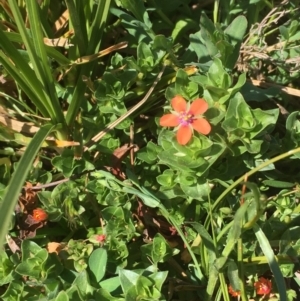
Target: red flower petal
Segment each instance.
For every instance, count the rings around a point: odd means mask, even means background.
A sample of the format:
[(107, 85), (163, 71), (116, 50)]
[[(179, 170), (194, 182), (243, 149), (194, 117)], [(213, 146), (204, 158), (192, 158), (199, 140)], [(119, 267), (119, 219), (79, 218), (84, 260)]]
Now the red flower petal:
[(177, 96), (174, 97), (171, 101), (171, 105), (173, 109), (177, 112), (187, 111), (186, 110), (187, 104), (185, 100), (182, 96), (177, 95)]
[(36, 208), (38, 209), (34, 209), (33, 212), (33, 219), (36, 221), (44, 221), (48, 218), (48, 214), (42, 209), (40, 208)]
[(106, 235), (104, 234), (100, 234), (102, 235), (96, 235), (96, 240), (101, 243), (101, 242), (105, 242), (106, 238)]
[(165, 114), (167, 115), (163, 115), (160, 119), (160, 124), (161, 126), (174, 127), (179, 125), (180, 124), (180, 120), (179, 120), (178, 116), (177, 116), (173, 114)]
[(190, 140), (192, 136), (192, 130), (190, 126), (180, 126), (177, 132), (177, 139), (178, 143), (182, 145), (186, 145)]
[(255, 286), (256, 290), (257, 295), (266, 295), (270, 293), (272, 288), (272, 282), (269, 280), (263, 277), (262, 277), (258, 279), (260, 280), (254, 283), (254, 288)]
[(231, 287), (233, 286), (229, 285), (228, 290), (229, 294), (234, 297), (240, 296), (240, 291), (236, 291)]
[(198, 118), (200, 119), (195, 119), (192, 124), (192, 126), (195, 130), (204, 135), (208, 135), (211, 131), (211, 126), (208, 121), (202, 118)]
[(202, 114), (207, 111), (208, 107), (208, 106), (207, 102), (203, 99), (197, 98), (199, 99), (197, 99), (191, 103), (191, 106), (189, 112), (193, 114), (194, 115), (198, 115)]

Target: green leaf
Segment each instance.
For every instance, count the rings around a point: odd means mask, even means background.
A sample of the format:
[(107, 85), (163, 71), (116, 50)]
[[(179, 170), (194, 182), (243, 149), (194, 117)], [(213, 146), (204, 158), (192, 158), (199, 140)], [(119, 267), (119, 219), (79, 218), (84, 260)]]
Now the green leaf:
[(173, 30), (171, 36), (173, 39), (174, 43), (178, 42), (181, 37), (183, 37), (186, 32), (190, 30), (195, 28), (197, 25), (193, 19), (187, 18), (185, 15), (184, 18), (178, 20), (175, 25)]
[(289, 27), (289, 36), (292, 36), (298, 32), (299, 22), (296, 20), (292, 20), (292, 21)]
[(43, 265), (42, 267), (42, 271), (46, 274), (46, 278), (50, 278), (52, 277), (54, 278), (59, 276), (63, 270), (64, 268), (59, 258), (56, 253), (49, 253), (47, 259)]
[(108, 221), (112, 220), (110, 219), (117, 220), (123, 221), (125, 217), (124, 216), (124, 210), (123, 208), (118, 206), (119, 207), (113, 206), (109, 206), (104, 209), (103, 208), (102, 214), (104, 219)]
[(106, 288), (101, 288), (95, 292), (94, 295), (94, 296), (96, 300), (107, 301), (124, 301), (124, 298), (117, 298), (112, 296), (109, 292), (104, 289)]
[(212, 65), (210, 67), (208, 73), (208, 80), (207, 84), (216, 87), (226, 90), (231, 86), (232, 82), (232, 81), (229, 75), (225, 72), (224, 67), (221, 60), (217, 58), (215, 58)]
[(243, 137), (244, 134), (245, 136), (245, 132), (252, 132), (257, 123), (257, 122), (254, 118), (251, 110), (244, 100), (244, 99), (240, 93), (236, 93), (231, 99), (225, 116), (225, 120), (223, 121), (222, 126), (226, 132), (234, 132), (236, 136)]
[(189, 80), (189, 78), (187, 74), (183, 69), (179, 69), (176, 74), (175, 89), (177, 95), (182, 95), (185, 99), (190, 100), (194, 98), (198, 92), (198, 85), (195, 83)]
[(154, 160), (157, 159), (157, 155), (161, 150), (161, 148), (157, 145), (150, 141), (149, 141), (147, 145), (147, 151), (148, 157), (150, 160)]
[(188, 173), (180, 173), (179, 176), (179, 180), (177, 180), (178, 184), (179, 182), (181, 187), (188, 186), (192, 186), (197, 183), (197, 178), (195, 176)]
[(285, 40), (288, 40), (289, 38), (289, 31), (287, 27), (283, 26), (279, 26), (279, 30), (281, 35), (282, 35)]
[(39, 245), (32, 241), (28, 240), (24, 240), (22, 243), (21, 247), (22, 253), (22, 261), (26, 261), (28, 259), (36, 256), (42, 249)]
[(246, 82), (246, 73), (242, 73), (238, 78), (238, 80), (236, 84), (235, 83), (234, 87), (228, 89), (228, 90), (230, 93), (230, 95), (234, 95), (235, 93), (239, 91)]
[[(85, 298), (93, 293), (94, 289), (90, 284), (88, 275), (86, 270), (84, 270), (78, 274), (72, 284), (73, 287), (77, 287), (79, 294), (84, 298)], [(72, 298), (71, 300), (73, 300)]]
[(157, 263), (163, 261), (166, 256), (168, 252), (167, 253), (168, 246), (163, 236), (158, 233), (159, 234), (156, 234), (153, 240), (152, 247), (151, 257), (154, 263)]
[(152, 261), (156, 264), (159, 262), (164, 262), (168, 260), (168, 259), (176, 254), (178, 254), (179, 250), (170, 247), (163, 236), (161, 234), (157, 233), (151, 243), (141, 246), (141, 248), (142, 254), (145, 259), (150, 257)]
[(131, 188), (127, 187), (125, 187), (124, 186), (123, 191), (137, 196), (142, 199), (143, 203), (147, 206), (152, 207), (150, 208), (155, 208), (160, 206), (160, 202), (152, 197), (140, 192), (136, 189)]
[(210, 60), (211, 60), (211, 58), (207, 48), (202, 41), (201, 32), (202, 31), (199, 31), (194, 34), (190, 34), (189, 38), (192, 50), (196, 53), (198, 60), (201, 63), (205, 63)]
[(219, 273), (223, 272), (224, 269), (227, 265), (228, 261), (228, 257), (222, 256), (217, 258), (216, 259), (214, 263), (214, 266), (217, 270)]
[(213, 22), (208, 17), (203, 10), (202, 12), (201, 10), (200, 25), (202, 30), (202, 28), (205, 29), (209, 34), (213, 35), (213, 34), (215, 31), (215, 27)]
[(138, 41), (136, 42), (146, 41), (144, 42), (149, 42), (154, 39), (154, 35), (150, 29), (149, 31), (149, 27), (147, 27), (145, 23), (137, 20), (130, 15), (117, 8), (111, 8), (110, 11), (112, 14), (120, 18), (122, 23), (124, 26), (126, 30), (128, 30), (129, 34), (133, 36)]
[(249, 135), (251, 139), (254, 138), (262, 136), (265, 132), (267, 132), (271, 133), (278, 119), (279, 113), (279, 109), (275, 109), (269, 110), (264, 111), (258, 108), (259, 109), (252, 110), (252, 112), (254, 116), (257, 121), (257, 124), (253, 131), (251, 131), (250, 135)]
[(289, 115), (286, 121), (286, 135), (284, 141), (287, 149), (292, 148), (299, 145), (300, 143), (299, 135), (300, 131), (300, 121), (298, 120), (299, 112), (300, 111), (295, 111), (290, 114)]
[(89, 267), (97, 282), (100, 282), (101, 280), (104, 276), (106, 271), (107, 259), (107, 253), (106, 249), (102, 248), (97, 248), (99, 249), (94, 250), (90, 257), (89, 258), (89, 262), (88, 260)]
[(0, 286), (2, 286), (9, 283), (18, 278), (14, 270), (14, 266), (15, 267), (13, 263), (8, 257), (5, 251), (3, 250), (1, 251), (0, 252)]
[(299, 114), (299, 111), (295, 111), (290, 114), (289, 115), (286, 121), (286, 128), (288, 132), (292, 132), (295, 128), (300, 129), (298, 118)]
[(295, 186), (295, 183), (287, 182), (283, 181), (271, 180), (264, 180), (263, 183), (264, 185), (272, 187), (281, 188), (290, 188)]
[(42, 144), (55, 127), (52, 125), (46, 125), (40, 128), (27, 147), (14, 173), (6, 190), (2, 201), (0, 204), (0, 243), (3, 243), (6, 234), (10, 223), (12, 213), (15, 207), (17, 201), (19, 197), (19, 194), (26, 179), (27, 175), (32, 167), (33, 162)]
[(150, 47), (149, 46), (149, 45), (142, 41), (141, 41), (138, 46), (137, 49), (137, 62), (138, 64), (144, 72), (148, 71), (148, 72), (152, 71), (155, 62), (154, 61), (154, 57)]
[(212, 266), (212, 267), (209, 271), (208, 283), (207, 284), (204, 300), (207, 301), (208, 301), (212, 300), (212, 296), (214, 292), (215, 288), (216, 290), (216, 285), (218, 281), (219, 277), (219, 273), (215, 266)]
[(233, 21), (225, 30), (224, 34), (229, 43), (234, 46), (234, 48), (227, 56), (223, 57), (224, 64), (226, 68), (231, 69), (233, 69), (239, 57), (240, 53), (240, 47), (247, 29), (247, 19), (243, 16), (237, 16)]
[(230, 38), (229, 40), (231, 44), (235, 46), (237, 44), (242, 42), (247, 29), (247, 20), (245, 16), (237, 16), (232, 22), (225, 30), (224, 33)]
[(149, 29), (152, 27), (152, 24), (149, 18), (149, 16), (144, 5), (144, 2), (141, 0), (120, 0), (122, 4), (122, 6), (135, 16), (137, 20), (144, 23)]
[(243, 223), (244, 217), (250, 203), (246, 202), (237, 210), (237, 211), (234, 217), (233, 225), (232, 226), (229, 231), (225, 247), (223, 250), (222, 254), (224, 257), (228, 257), (233, 249), (237, 241), (240, 237), (242, 233)]
[(123, 269), (119, 271), (119, 277), (123, 291), (126, 294), (131, 287), (135, 287), (136, 284), (139, 277), (139, 274), (129, 270), (125, 270)]
[(77, 286), (73, 284), (70, 288), (66, 290), (66, 292), (69, 298), (69, 300), (80, 301), (85, 301), (86, 299), (82, 297)]
[(57, 168), (58, 171), (62, 172), (65, 177), (69, 177), (73, 174), (74, 170), (80, 166), (81, 160), (76, 160), (74, 157), (74, 151), (70, 150), (71, 149), (67, 149), (63, 151), (63, 152), (60, 156), (54, 157), (51, 162), (55, 168)]
[(6, 291), (1, 297), (3, 301), (21, 301), (22, 299), (24, 289), (24, 285), (23, 282), (19, 281), (14, 281), (10, 283)]
[(142, 296), (139, 295), (135, 286), (133, 286), (129, 288), (125, 294), (125, 301), (133, 301), (141, 299), (143, 300), (144, 299), (142, 298), (146, 296)]
[(230, 260), (227, 265), (227, 272), (228, 278), (232, 287), (235, 291), (240, 291), (240, 280), (238, 268), (237, 264), (234, 261)]
[(208, 257), (208, 261), (209, 267), (211, 267), (215, 261), (217, 254), (216, 256), (217, 251), (215, 247), (215, 245), (211, 236), (208, 232), (204, 226), (199, 223), (195, 222), (192, 222), (187, 224), (191, 225), (194, 228), (200, 236), (203, 243), (204, 244), (201, 243), (200, 247), (203, 251), (205, 249), (207, 253)]
[(150, 278), (154, 281), (155, 285), (155, 287), (159, 290), (157, 291), (161, 291), (163, 285), (167, 277), (168, 273), (168, 271), (163, 271), (159, 272), (154, 272), (153, 274), (149, 275), (149, 279)]
[(165, 164), (173, 168), (183, 171), (188, 172), (192, 172), (193, 169), (196, 169), (205, 170), (208, 164), (208, 162), (203, 158), (202, 157), (192, 158), (184, 154), (181, 157), (181, 153), (177, 153), (175, 156), (173, 150), (170, 151), (163, 151), (159, 154), (158, 155), (159, 160), (160, 158), (160, 162)]
[(55, 299), (55, 301), (69, 301), (69, 298), (66, 292), (64, 291), (60, 291), (60, 292)]
[(210, 190), (208, 183), (196, 183), (192, 185), (184, 185), (184, 183), (180, 183), (180, 186), (185, 194), (188, 196), (197, 200), (201, 200), (206, 199), (206, 198), (209, 194)]
[(164, 171), (162, 175), (158, 175), (156, 178), (158, 183), (163, 186), (166, 187), (171, 187), (175, 185), (174, 180), (174, 174), (173, 170), (169, 169), (168, 169)]
[[(151, 297), (150, 296), (149, 294), (150, 292), (148, 288), (153, 285), (153, 282), (151, 281), (146, 277), (142, 275), (140, 275), (137, 281), (136, 285), (136, 289), (140, 296), (142, 296), (142, 295)], [(144, 295), (144, 294), (145, 293), (147, 294)]]
[(110, 278), (109, 278), (102, 281), (99, 284), (104, 291), (105, 289), (104, 293), (108, 292), (110, 293), (118, 290), (119, 287), (121, 287), (121, 284), (119, 276), (114, 277)]
[(41, 266), (38, 264), (42, 264), (36, 260), (32, 258), (27, 260), (25, 261), (27, 262), (22, 262), (16, 267), (15, 271), (19, 274), (23, 276), (27, 276), (32, 277), (36, 279), (40, 279), (41, 277)]

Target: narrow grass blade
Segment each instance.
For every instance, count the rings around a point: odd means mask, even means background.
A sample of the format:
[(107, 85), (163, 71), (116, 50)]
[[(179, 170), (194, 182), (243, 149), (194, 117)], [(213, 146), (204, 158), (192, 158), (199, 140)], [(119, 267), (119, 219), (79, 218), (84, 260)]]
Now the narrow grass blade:
[[(17, 2), (13, 0), (8, 0), (9, 4), (19, 31), (22, 38), (23, 43), (24, 43), (32, 64), (34, 72), (35, 72), (38, 78), (41, 83), (43, 82), (43, 77), (41, 73), (41, 63), (35, 51), (34, 45), (32, 40), (29, 36), (28, 30), (26, 28)], [(44, 99), (45, 97), (47, 95), (44, 95)], [(25, 2), (29, 2), (31, 1), (27, 1)]]
[[(71, 64), (71, 61), (65, 56), (62, 53), (55, 49), (55, 47), (47, 46), (46, 44), (45, 48), (48, 56), (53, 59), (59, 64), (63, 66), (67, 66)], [(4, 34), (11, 42), (22, 43), (22, 39), (19, 33), (11, 32), (4, 32)]]
[(230, 254), (241, 235), (242, 234), (243, 222), (244, 217), (250, 203), (246, 202), (239, 208), (235, 214), (233, 224), (229, 231), (225, 247), (223, 250), (222, 255), (227, 258)]
[(281, 272), (278, 264), (275, 258), (275, 256), (271, 246), (267, 238), (261, 228), (256, 224), (253, 227), (253, 229), (261, 248), (266, 257), (271, 270), (273, 273), (277, 286), (279, 292), (280, 298), (281, 301), (287, 301), (287, 297), (285, 283), (283, 276)]
[[(81, 19), (79, 15), (80, 13), (77, 9), (74, 0), (67, 0), (65, 1), (69, 11), (70, 20), (73, 27), (75, 33), (74, 38), (78, 47), (79, 52), (80, 56), (87, 54), (86, 51), (86, 45), (88, 45), (87, 35), (86, 30), (86, 23)], [(85, 5), (89, 5), (88, 0)], [(99, 6), (102, 2), (106, 2), (104, 1), (100, 1)]]
[[(199, 223), (195, 222), (191, 222), (186, 224), (190, 225), (197, 231), (201, 238), (202, 242), (201, 248), (205, 248), (208, 256), (208, 262), (203, 262), (202, 263), (203, 266), (208, 266), (209, 268), (210, 269), (217, 257), (216, 253), (216, 249), (212, 238), (204, 226)], [(203, 258), (201, 258), (202, 260), (203, 261)]]
[(95, 17), (89, 31), (88, 32), (89, 40), (90, 40), (92, 44), (90, 47), (95, 50), (99, 49), (102, 40), (102, 36), (107, 22), (107, 17), (108, 17), (111, 0), (107, 0), (102, 2), (98, 5)]
[[(0, 52), (0, 62), (1, 62), (5, 69), (11, 76), (19, 85), (20, 87), (31, 100), (35, 105), (43, 116), (44, 117), (50, 117), (46, 108), (41, 100), (44, 99), (39, 97), (41, 91), (40, 88), (41, 88), (37, 79), (34, 73), (28, 72), (32, 75), (31, 79), (36, 79), (36, 83), (34, 84), (28, 81), (28, 77), (23, 75), (27, 74), (26, 73), (26, 71), (22, 72), (19, 71), (23, 69), (18, 68), (13, 65), (5, 54), (1, 51)], [(36, 90), (34, 90), (34, 85), (36, 88)], [(1, 38), (1, 32), (0, 34), (0, 40)]]
[(49, 124), (42, 127), (41, 128), (34, 137), (31, 142), (26, 149), (23, 156), (20, 160), (7, 188), (6, 189), (3, 199), (0, 205), (0, 244), (2, 245), (10, 223), (13, 211), (18, 200), (19, 194), (26, 179), (27, 175), (31, 168), (34, 160), (42, 144), (47, 137), (52, 131), (55, 127)]
[[(100, 1), (96, 13), (95, 20), (92, 25), (88, 33), (89, 40), (87, 44), (88, 44), (88, 48), (84, 54), (93, 54), (97, 53), (99, 48), (101, 44), (103, 32), (106, 24), (109, 12), (109, 9), (111, 2), (110, 0)], [(68, 125), (73, 124), (79, 108), (81, 104), (85, 90), (86, 85), (82, 80), (82, 76), (90, 76), (93, 70), (93, 64), (87, 64), (79, 68), (80, 72), (74, 93), (69, 107), (67, 112), (66, 119)], [(83, 31), (79, 28), (75, 29), (76, 22), (77, 22), (75, 17), (73, 14), (74, 20), (72, 19), (75, 32), (75, 37), (77, 33)], [(66, 0), (68, 8), (72, 9), (73, 0)], [(84, 39), (84, 35), (85, 34), (81, 33), (82, 37), (81, 39)], [(70, 11), (70, 15), (72, 18), (72, 12)]]
[[(33, 70), (29, 66), (22, 56), (14, 46), (8, 39), (4, 33), (0, 29), (0, 45), (3, 51), (1, 54), (1, 61), (4, 66), (7, 70), (11, 75), (21, 85), (21, 87), (30, 99), (33, 101), (44, 117), (50, 117), (46, 107), (43, 102), (45, 95), (41, 84)], [(13, 61), (14, 65), (10, 62)], [(9, 72), (14, 72), (12, 74)]]
[(40, 17), (36, 1), (27, 1), (27, 8), (30, 25), (32, 37), (35, 53), (38, 58), (39, 62), (38, 66), (42, 84), (46, 92), (46, 97), (47, 101), (46, 106), (50, 112), (51, 119), (56, 123), (64, 123), (65, 119), (59, 103), (57, 95), (55, 89), (53, 78), (50, 70), (49, 63), (46, 51), (46, 47), (43, 41), (43, 36), (40, 24)]
[[(12, 12), (23, 42), (25, 46), (36, 77), (27, 79), (33, 85), (42, 86), (38, 90), (32, 89), (39, 94), (40, 101), (46, 109), (47, 113), (47, 117), (49, 117), (56, 123), (65, 123), (64, 115), (60, 107), (58, 99), (55, 90), (53, 79), (51, 74), (47, 57), (40, 24), (40, 19), (36, 1), (26, 1), (26, 6), (30, 24), (30, 31), (32, 36), (31, 38), (27, 28), (26, 28), (17, 2), (13, 0), (8, 0)], [(26, 69), (20, 69), (22, 73), (24, 70), (29, 71)], [(63, 136), (59, 138), (65, 138)], [(17, 62), (15, 62), (17, 67)]]

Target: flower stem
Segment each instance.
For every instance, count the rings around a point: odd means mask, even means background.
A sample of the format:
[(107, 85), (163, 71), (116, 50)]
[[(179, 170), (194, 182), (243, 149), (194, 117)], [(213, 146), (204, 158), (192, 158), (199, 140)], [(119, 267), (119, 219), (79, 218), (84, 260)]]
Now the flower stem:
[[(281, 160), (285, 158), (300, 152), (300, 147), (297, 148), (289, 151), (275, 157), (261, 164), (240, 177), (232, 184), (220, 195), (212, 206), (212, 210), (215, 210), (220, 203), (223, 199), (231, 190), (244, 181), (245, 177), (249, 179), (249, 177), (257, 172), (262, 169), (271, 164)], [(206, 229), (208, 225), (210, 220), (208, 216), (205, 222)]]

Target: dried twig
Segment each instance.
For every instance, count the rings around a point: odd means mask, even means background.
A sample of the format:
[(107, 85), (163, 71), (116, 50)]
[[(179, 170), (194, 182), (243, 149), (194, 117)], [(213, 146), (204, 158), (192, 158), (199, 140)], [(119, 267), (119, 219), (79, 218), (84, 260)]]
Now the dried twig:
[(280, 89), (283, 92), (287, 93), (287, 94), (295, 96), (300, 97), (300, 90), (284, 86), (278, 85), (279, 84), (270, 83), (262, 81), (252, 79), (250, 80), (253, 85), (267, 88), (272, 87), (276, 87)]
[(163, 65), (163, 66), (162, 70), (158, 74), (156, 79), (143, 99), (124, 114), (116, 120), (110, 124), (103, 130), (95, 136), (88, 142), (86, 144), (84, 149), (87, 150), (95, 143), (105, 136), (106, 134), (114, 128), (138, 109), (147, 101), (154, 89), (157, 84), (161, 78), (162, 75), (165, 69), (166, 65)]

